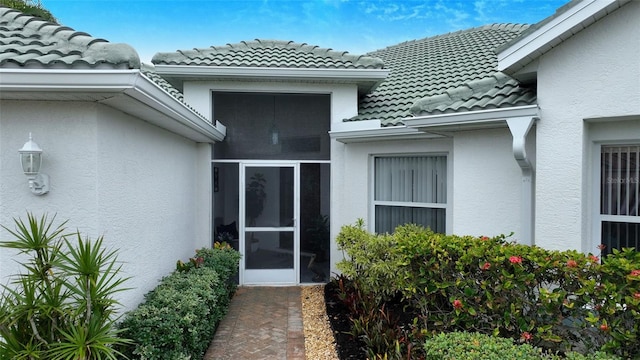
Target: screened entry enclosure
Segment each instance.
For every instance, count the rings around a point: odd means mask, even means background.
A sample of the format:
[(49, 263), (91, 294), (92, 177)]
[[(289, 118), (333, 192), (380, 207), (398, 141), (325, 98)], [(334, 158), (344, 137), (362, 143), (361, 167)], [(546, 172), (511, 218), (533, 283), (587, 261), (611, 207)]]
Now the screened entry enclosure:
[(213, 174), (214, 232), (217, 241), (226, 241), (241, 252), (240, 284), (287, 284), (321, 282), (329, 279), (329, 185), (330, 181), (329, 144), (330, 101), (328, 95), (248, 94), (237, 93), (214, 94), (214, 117), (227, 125), (227, 138), (214, 146)]

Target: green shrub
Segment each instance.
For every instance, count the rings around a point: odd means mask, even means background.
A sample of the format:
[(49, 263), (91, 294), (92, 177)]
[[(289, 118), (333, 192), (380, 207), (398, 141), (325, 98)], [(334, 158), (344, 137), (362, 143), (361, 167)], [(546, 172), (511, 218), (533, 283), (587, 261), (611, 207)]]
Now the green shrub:
[(544, 358), (541, 349), (533, 347), (527, 344), (518, 345), (513, 343), (512, 339), (501, 338), (478, 333), (456, 332), (451, 333), (442, 333), (426, 341), (424, 345), (427, 360), (475, 360), (479, 359), (488, 360), (519, 359), (517, 360), (539, 360)]
[(219, 244), (213, 249), (198, 249), (195, 257), (185, 264), (178, 263), (178, 270), (163, 279), (157, 287), (145, 296), (145, 301), (136, 309), (128, 313), (120, 326), (133, 341), (132, 345), (125, 348), (122, 352), (130, 358), (161, 360), (192, 359), (201, 359), (209, 345), (218, 324), (227, 312), (229, 301), (235, 289), (235, 284), (228, 280), (238, 270), (239, 252)]
[(55, 216), (50, 222), (45, 214), (38, 220), (29, 212), (27, 223), (15, 219), (15, 231), (4, 227), (16, 240), (1, 242), (2, 247), (13, 249), (26, 256), (26, 261), (21, 262), (24, 272), (14, 276), (12, 284), (4, 287), (0, 309), (0, 359), (115, 359), (119, 354), (114, 347), (128, 342), (116, 329), (118, 302), (114, 299), (117, 293), (124, 290), (122, 286), (126, 279), (120, 278), (116, 252), (102, 249), (102, 237), (94, 241), (83, 239), (79, 233), (65, 235), (64, 223), (54, 227)]
[(177, 272), (165, 278), (158, 287), (146, 295), (145, 302), (136, 309), (128, 314), (121, 326), (126, 329), (125, 333), (136, 343), (125, 352), (130, 357), (138, 356), (144, 359), (180, 359), (190, 356), (194, 358), (201, 358), (212, 337), (217, 323), (224, 314), (224, 310), (216, 311), (221, 285), (219, 276), (214, 270), (202, 267), (183, 273)]
[(396, 244), (396, 239), (389, 234), (379, 235), (371, 234), (365, 230), (363, 221), (359, 220), (355, 226), (343, 226), (336, 240), (339, 247), (347, 253), (349, 260), (343, 260), (337, 264), (338, 269), (346, 276), (353, 279), (357, 278), (360, 290), (373, 295), (377, 301), (382, 301), (391, 297), (397, 292), (396, 284), (399, 280), (397, 271), (398, 261), (396, 252), (390, 251)]
[[(362, 299), (375, 299), (382, 303), (398, 292), (419, 314), (421, 331), (427, 335), (458, 330), (485, 333), (518, 340), (524, 339), (531, 344), (553, 351), (567, 352), (576, 348), (585, 353), (603, 350), (626, 358), (640, 355), (640, 311), (640, 253), (631, 250), (615, 251), (601, 262), (597, 257), (573, 251), (554, 251), (508, 242), (505, 236), (491, 238), (437, 234), (415, 225), (400, 226), (393, 235), (375, 235), (365, 232), (362, 221), (353, 226), (343, 227), (338, 239), (339, 246), (346, 254), (346, 259), (339, 264), (339, 269), (353, 280), (357, 287), (372, 294), (363, 294)], [(386, 339), (377, 343), (394, 343)]]
[(570, 352), (562, 356), (547, 354), (543, 353), (541, 349), (525, 344), (515, 344), (512, 339), (501, 338), (478, 333), (458, 332), (451, 333), (442, 333), (426, 341), (424, 345), (427, 360), (474, 360), (478, 359), (489, 360), (515, 359), (522, 360), (536, 360), (547, 359), (558, 360), (562, 359), (571, 360), (614, 360), (619, 359), (617, 356), (609, 355), (603, 352), (598, 352), (588, 355), (584, 355), (574, 352)]

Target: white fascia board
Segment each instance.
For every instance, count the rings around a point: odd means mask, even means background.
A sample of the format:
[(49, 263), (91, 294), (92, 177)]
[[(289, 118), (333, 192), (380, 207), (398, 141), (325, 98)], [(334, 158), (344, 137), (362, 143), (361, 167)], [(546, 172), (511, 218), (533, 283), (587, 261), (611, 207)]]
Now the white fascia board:
[(345, 122), (333, 125), (332, 129), (329, 133), (330, 137), (342, 143), (351, 143), (390, 140), (394, 140), (420, 138), (427, 138), (442, 137), (438, 135), (426, 134), (418, 130), (404, 126), (396, 126), (382, 127), (380, 120), (367, 120), (365, 121), (357, 121)]
[(199, 134), (204, 136), (211, 141), (222, 141), (226, 133), (215, 127), (210, 121), (203, 118), (193, 110), (183, 103), (166, 92), (158, 85), (149, 79), (143, 76), (136, 77), (135, 87), (125, 90), (126, 94), (142, 103), (171, 117), (178, 123)]
[(538, 117), (538, 105), (527, 105), (527, 106), (463, 112), (457, 113), (443, 114), (423, 116), (402, 119), (402, 121), (407, 127), (418, 129), (422, 131), (429, 131), (430, 129), (449, 130), (463, 130), (481, 127), (502, 126), (507, 126), (505, 119), (519, 117)]
[(389, 75), (389, 70), (385, 69), (321, 69), (299, 68), (244, 67), (223, 67), (203, 66), (181, 65), (155, 65), (155, 69), (158, 74), (170, 76), (183, 77), (212, 78), (218, 77), (227, 78), (231, 78), (300, 79), (325, 80), (376, 81), (384, 80)]
[(74, 91), (118, 92), (133, 86), (136, 78), (140, 74), (139, 70), (58, 70), (36, 69), (0, 69), (0, 91)]
[(498, 54), (498, 70), (513, 73), (568, 38), (631, 0), (583, 0), (574, 4), (564, 12), (554, 16), (547, 22), (502, 50)]
[[(143, 104), (164, 115), (180, 126), (168, 126), (154, 116), (144, 117), (141, 111), (136, 114), (148, 122), (172, 131), (183, 127), (186, 131), (177, 132), (195, 141), (202, 142), (221, 141), (225, 137), (224, 129), (216, 127), (187, 106), (147, 78), (143, 76), (139, 70), (90, 70), (0, 69), (0, 92), (8, 91), (35, 92), (96, 92), (114, 94), (109, 99), (100, 101), (116, 108), (122, 103), (118, 98), (124, 96), (135, 100), (139, 105)], [(131, 110), (124, 105), (121, 110)]]

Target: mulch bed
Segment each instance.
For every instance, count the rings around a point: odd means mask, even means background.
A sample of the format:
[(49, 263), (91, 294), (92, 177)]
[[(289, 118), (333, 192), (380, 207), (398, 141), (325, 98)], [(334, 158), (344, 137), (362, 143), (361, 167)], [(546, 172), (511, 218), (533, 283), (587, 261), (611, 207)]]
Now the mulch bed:
[[(340, 360), (366, 359), (365, 343), (361, 339), (350, 334), (352, 324), (348, 307), (341, 301), (339, 296), (340, 290), (336, 281), (330, 281), (325, 286), (325, 302), (328, 319), (334, 335), (338, 355)], [(381, 305), (381, 307), (389, 317), (393, 328), (410, 329), (415, 318), (419, 316), (418, 311), (411, 311), (407, 303), (403, 302), (401, 296), (399, 295)]]
[(325, 286), (325, 299), (326, 309), (330, 324), (333, 331), (337, 350), (340, 360), (357, 359), (366, 359), (363, 349), (365, 344), (359, 339), (349, 334), (351, 330), (351, 322), (348, 309), (338, 297), (339, 289), (335, 282), (330, 281)]

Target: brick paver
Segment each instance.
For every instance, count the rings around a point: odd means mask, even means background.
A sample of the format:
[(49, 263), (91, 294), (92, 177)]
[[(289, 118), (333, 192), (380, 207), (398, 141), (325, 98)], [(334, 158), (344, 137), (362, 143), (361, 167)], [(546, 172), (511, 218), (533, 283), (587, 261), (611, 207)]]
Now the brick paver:
[(209, 348), (203, 360), (304, 360), (305, 356), (300, 294), (300, 287), (241, 287), (237, 291), (230, 305), (229, 312), (221, 322)]

